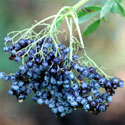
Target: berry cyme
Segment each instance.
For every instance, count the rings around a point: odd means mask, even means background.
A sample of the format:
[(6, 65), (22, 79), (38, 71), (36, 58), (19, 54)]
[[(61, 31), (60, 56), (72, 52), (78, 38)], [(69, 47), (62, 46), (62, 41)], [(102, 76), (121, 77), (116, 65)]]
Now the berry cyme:
[[(109, 104), (112, 100), (112, 95), (114, 95), (115, 89), (119, 87), (123, 87), (124, 82), (118, 78), (114, 78), (108, 79), (104, 76), (98, 73), (94, 67), (89, 67), (86, 65), (81, 65), (77, 62), (78, 57), (72, 61), (69, 59), (70, 49), (62, 44), (58, 44), (58, 48), (55, 47), (51, 38), (43, 39), (37, 43), (36, 50), (32, 47), (29, 52), (26, 56), (25, 64), (20, 66), (18, 71), (13, 75), (7, 75), (4, 73), (0, 73), (0, 78), (12, 82), (12, 84), (8, 93), (10, 96), (15, 95), (19, 103), (26, 99), (26, 98), (33, 90), (34, 94), (32, 99), (39, 104), (46, 104), (52, 111), (52, 112), (58, 116), (64, 116), (69, 113), (73, 110), (78, 108), (82, 108), (86, 111), (94, 114), (98, 114), (100, 112), (105, 112)], [(13, 50), (15, 53), (13, 60), (18, 57), (21, 59), (23, 55), (18, 55), (18, 51), (22, 52), (23, 47), (19, 44), (19, 51), (15, 46), (13, 49), (9, 49), (13, 47), (8, 47), (11, 58), (13, 55)], [(31, 43), (35, 41), (25, 39), (22, 45), (28, 46), (27, 41), (31, 41)], [(101, 92), (100, 88), (104, 88), (105, 92)], [(26, 48), (24, 55), (28, 50), (30, 48)], [(39, 53), (42, 47), (42, 54)], [(77, 55), (72, 55), (75, 56)], [(20, 39), (19, 42), (20, 43)]]
[[(15, 31), (8, 34), (5, 38), (5, 46), (3, 49), (3, 51), (9, 54), (9, 59), (18, 63), (22, 61), (22, 65), (19, 66), (18, 71), (12, 74), (7, 74), (3, 72), (0, 73), (0, 79), (11, 82), (10, 90), (7, 92), (11, 96), (16, 96), (18, 102), (20, 103), (24, 101), (31, 92), (35, 93), (31, 99), (38, 104), (43, 104), (47, 105), (56, 116), (62, 117), (76, 109), (81, 108), (88, 112), (93, 114), (97, 114), (101, 112), (105, 112), (112, 101), (112, 97), (115, 93), (115, 89), (124, 87), (124, 81), (116, 77), (109, 78), (103, 70), (98, 67), (96, 63), (92, 59), (87, 56), (84, 46), (80, 29), (78, 23), (78, 17), (76, 12), (79, 7), (84, 4), (88, 0), (83, 0), (72, 7), (67, 6), (62, 8), (56, 15), (47, 18), (35, 24), (31, 27), (27, 29), (20, 31)], [(59, 30), (59, 27), (65, 19), (69, 30), (70, 37), (69, 40), (69, 46), (64, 46), (58, 38), (58, 34), (63, 32)], [(73, 35), (73, 22), (74, 22), (78, 32), (79, 40)], [(80, 50), (82, 50), (84, 54), (81, 58), (78, 55)], [(49, 24), (45, 23), (45, 22), (53, 18), (55, 19)], [(41, 26), (45, 26), (39, 31), (35, 30)]]

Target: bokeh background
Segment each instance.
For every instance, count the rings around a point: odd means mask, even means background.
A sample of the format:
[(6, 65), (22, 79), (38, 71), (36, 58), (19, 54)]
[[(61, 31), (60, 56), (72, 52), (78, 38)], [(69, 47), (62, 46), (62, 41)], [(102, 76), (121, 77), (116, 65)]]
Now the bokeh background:
[[(8, 96), (9, 84), (1, 80), (0, 83), (0, 125), (94, 125), (125, 125), (125, 89), (118, 89), (114, 97), (113, 96), (113, 101), (106, 113), (102, 113), (97, 116), (92, 115), (83, 111), (82, 109), (77, 110), (72, 112), (74, 113), (68, 115), (63, 118), (56, 118), (46, 106), (40, 106), (31, 101), (31, 97), (24, 101), (24, 103), (18, 104), (16, 98)], [(48, 16), (55, 14), (58, 10), (60, 8), (65, 5), (72, 5), (79, 1), (77, 0), (0, 0), (0, 72), (3, 71), (8, 73), (13, 72), (17, 70), (18, 66), (17, 64), (8, 60), (8, 56), (4, 53), (3, 53), (2, 49), (4, 45), (4, 41), (3, 40), (7, 33), (13, 30), (18, 30), (26, 28), (32, 25), (35, 19), (40, 20)], [(110, 14), (106, 23), (102, 23), (96, 32), (92, 33), (89, 37), (84, 38), (86, 49), (89, 56), (100, 65), (105, 68), (105, 71), (109, 74), (113, 76), (117, 76), (125, 80), (125, 18), (121, 17), (122, 16)], [(93, 0), (90, 3), (102, 4), (106, 0)], [(80, 27), (83, 31), (84, 25)], [(125, 5), (125, 1), (123, 1), (124, 7)]]

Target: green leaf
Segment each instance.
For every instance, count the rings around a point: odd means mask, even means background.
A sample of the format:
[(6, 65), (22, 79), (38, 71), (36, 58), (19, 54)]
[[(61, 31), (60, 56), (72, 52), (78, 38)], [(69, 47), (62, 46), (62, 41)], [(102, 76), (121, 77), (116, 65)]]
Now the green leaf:
[(115, 0), (120, 3), (124, 0)]
[(89, 13), (84, 11), (85, 10), (80, 10), (77, 14), (78, 18), (80, 18), (86, 14)]
[(87, 36), (93, 32), (97, 29), (100, 23), (100, 19), (98, 20), (97, 20), (93, 23), (90, 25), (89, 26), (83, 33), (83, 36)]
[(117, 8), (117, 13), (121, 14), (121, 16), (125, 16), (125, 10), (121, 4), (117, 1), (116, 0)]
[(77, 13), (78, 17), (80, 17), (84, 16), (84, 15), (92, 12), (99, 11), (101, 10), (101, 6), (86, 6), (85, 8), (81, 10)]
[(85, 14), (85, 15), (80, 18), (79, 19), (79, 23), (83, 23), (89, 20), (93, 17), (97, 15), (98, 13), (99, 15), (99, 10), (98, 12), (94, 12)]
[(86, 7), (82, 10), (80, 10), (77, 14), (79, 19), (79, 23), (83, 23), (89, 20), (93, 17), (97, 15), (97, 13), (98, 15), (101, 9), (101, 7), (99, 6), (88, 6)]
[(108, 0), (103, 7), (101, 11), (100, 18), (103, 18), (108, 12), (109, 14), (109, 12), (111, 9), (113, 5), (114, 1), (115, 0)]
[(106, 22), (108, 20), (106, 19), (108, 18), (104, 17), (99, 20)]
[(100, 6), (96, 6), (92, 5), (94, 6), (89, 6), (85, 7), (86, 10), (91, 11), (100, 11), (102, 7)]
[(117, 9), (118, 7), (116, 2), (115, 1), (111, 9), (111, 12), (115, 14), (117, 13)]

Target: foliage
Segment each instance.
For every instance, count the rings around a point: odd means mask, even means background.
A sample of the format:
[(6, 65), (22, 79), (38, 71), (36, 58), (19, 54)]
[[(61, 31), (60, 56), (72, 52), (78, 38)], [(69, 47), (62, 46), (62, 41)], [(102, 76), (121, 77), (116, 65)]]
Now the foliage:
[(104, 6), (100, 6), (94, 5), (85, 7), (77, 13), (78, 15), (80, 25), (82, 23), (84, 23), (88, 21), (93, 19), (91, 18), (94, 18), (94, 22), (88, 26), (88, 28), (83, 32), (83, 36), (87, 36), (96, 30), (101, 21), (105, 21), (104, 20), (109, 12), (117, 13), (121, 15), (121, 16), (125, 16), (125, 9), (122, 5), (121, 2), (123, 1), (119, 0), (107, 0)]

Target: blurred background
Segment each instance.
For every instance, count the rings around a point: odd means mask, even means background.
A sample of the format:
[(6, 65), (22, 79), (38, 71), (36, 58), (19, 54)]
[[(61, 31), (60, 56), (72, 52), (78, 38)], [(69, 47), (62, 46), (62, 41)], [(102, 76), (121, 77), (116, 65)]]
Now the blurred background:
[[(72, 112), (74, 113), (68, 115), (63, 118), (56, 118), (46, 106), (40, 106), (31, 101), (31, 96), (21, 104), (17, 103), (16, 98), (8, 95), (9, 84), (1, 80), (0, 83), (0, 125), (94, 125), (125, 125), (125, 89), (118, 89), (114, 97), (113, 96), (113, 101), (106, 113), (102, 113), (97, 116), (92, 115), (83, 111), (82, 109), (77, 110)], [(4, 40), (3, 40), (7, 33), (14, 30), (20, 30), (31, 26), (32, 22), (33, 24), (35, 19), (40, 20), (48, 16), (55, 14), (58, 10), (60, 8), (65, 5), (72, 5), (79, 1), (77, 0), (0, 0), (0, 72), (4, 71), (4, 72), (8, 73), (13, 72), (17, 70), (18, 66), (17, 64), (8, 60), (8, 56), (3, 52)], [(121, 17), (120, 15), (116, 15), (110, 14), (106, 23), (101, 23), (100, 27), (98, 28), (96, 32), (92, 33), (89, 37), (84, 38), (86, 49), (89, 56), (99, 65), (105, 67), (105, 71), (110, 75), (119, 77), (125, 81), (125, 18)], [(93, 0), (90, 4), (94, 3), (98, 4), (102, 4), (106, 0)], [(85, 26), (80, 26), (82, 30)], [(124, 7), (125, 5), (125, 1), (123, 1)]]

